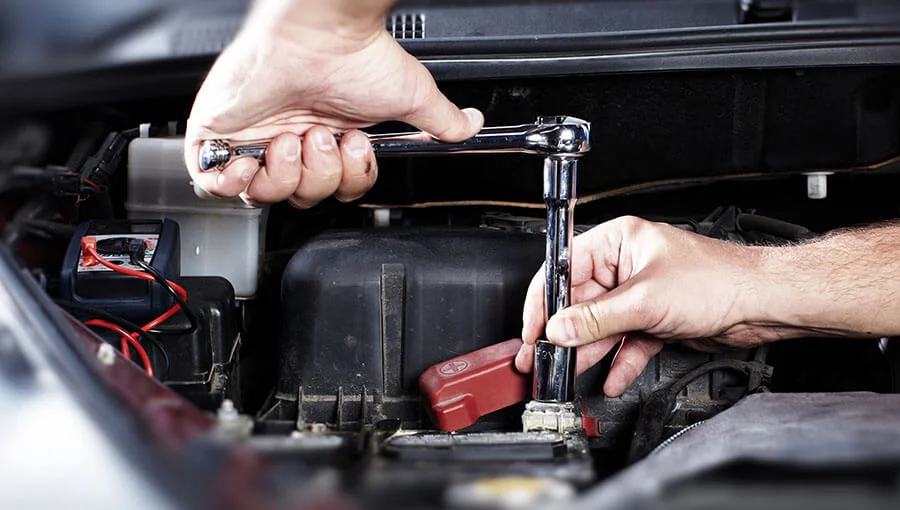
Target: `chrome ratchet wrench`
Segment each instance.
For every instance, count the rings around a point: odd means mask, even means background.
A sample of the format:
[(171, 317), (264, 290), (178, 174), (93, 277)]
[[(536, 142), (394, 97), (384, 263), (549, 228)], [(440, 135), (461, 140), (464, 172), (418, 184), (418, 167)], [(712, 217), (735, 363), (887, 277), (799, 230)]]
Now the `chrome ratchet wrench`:
[[(541, 116), (532, 124), (486, 128), (471, 138), (458, 143), (442, 142), (422, 133), (403, 133), (368, 135), (377, 157), (487, 153), (521, 153), (541, 155), (544, 159), (543, 176), (543, 194), (546, 206), (545, 299), (545, 320), (570, 304), (571, 285), (570, 252), (572, 245), (578, 159), (590, 150), (590, 123), (577, 118), (565, 116)], [(576, 353), (574, 348), (558, 347), (544, 339), (536, 343), (532, 397), (523, 415), (524, 431), (541, 430), (571, 431), (581, 426), (573, 406)], [(221, 171), (233, 158), (254, 157), (263, 164), (268, 141), (232, 145), (223, 140), (210, 140), (203, 143), (199, 152), (199, 166), (202, 171)]]
[[(495, 153), (521, 153), (542, 155), (546, 158), (575, 160), (589, 150), (589, 123), (573, 117), (561, 116), (538, 117), (536, 123), (513, 126), (487, 127), (474, 136), (461, 142), (452, 143), (439, 141), (421, 132), (368, 135), (376, 157), (399, 157), (450, 154)], [(263, 164), (268, 141), (244, 142), (234, 145), (225, 140), (207, 140), (201, 146), (199, 152), (199, 168), (203, 171), (221, 171), (231, 160), (243, 157), (254, 157)]]

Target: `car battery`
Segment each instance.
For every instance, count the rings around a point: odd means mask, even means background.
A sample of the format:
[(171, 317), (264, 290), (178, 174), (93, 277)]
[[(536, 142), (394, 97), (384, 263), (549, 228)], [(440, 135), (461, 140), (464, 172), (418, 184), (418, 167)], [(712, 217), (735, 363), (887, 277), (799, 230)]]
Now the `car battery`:
[(82, 241), (86, 236), (96, 239), (98, 252), (113, 264), (126, 268), (141, 271), (140, 267), (132, 264), (130, 255), (122, 250), (121, 246), (131, 240), (138, 239), (145, 242), (144, 262), (156, 270), (168, 280), (177, 280), (180, 275), (180, 244), (178, 224), (170, 220), (128, 220), (90, 221), (79, 225), (66, 252), (61, 273), (59, 292), (62, 299), (102, 310), (129, 320), (137, 321), (148, 320), (163, 313), (174, 304), (174, 300), (162, 285), (114, 271), (100, 264), (93, 263), (83, 254)]

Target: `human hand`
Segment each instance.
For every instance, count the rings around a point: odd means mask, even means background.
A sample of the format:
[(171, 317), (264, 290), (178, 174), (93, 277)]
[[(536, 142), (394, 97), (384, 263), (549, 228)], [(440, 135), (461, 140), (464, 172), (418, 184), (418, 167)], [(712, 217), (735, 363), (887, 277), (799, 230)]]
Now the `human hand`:
[[(240, 196), (245, 202), (256, 205), (289, 200), (294, 207), (307, 208), (332, 195), (345, 202), (361, 197), (374, 183), (377, 175), (376, 161), (367, 136), (357, 129), (388, 120), (403, 121), (444, 141), (461, 141), (474, 135), (482, 128), (483, 116), (475, 109), (458, 110), (438, 89), (430, 73), (417, 59), (407, 53), (383, 28), (384, 11), (388, 5), (385, 1), (336, 0), (329, 2), (306, 0), (267, 0), (256, 3), (240, 33), (216, 61), (196, 97), (188, 122), (185, 140), (185, 163), (196, 185), (219, 197)], [(254, 158), (237, 158), (221, 172), (201, 173), (198, 166), (198, 150), (204, 139), (226, 138), (233, 142), (271, 139), (262, 168)], [(344, 133), (338, 144), (335, 133)]]
[(751, 347), (779, 337), (781, 332), (767, 324), (762, 314), (759, 265), (764, 253), (761, 248), (743, 246), (700, 236), (666, 224), (654, 223), (631, 217), (622, 217), (600, 225), (574, 239), (572, 254), (572, 305), (553, 316), (545, 326), (543, 318), (544, 294), (543, 267), (532, 281), (525, 300), (523, 338), (525, 343), (516, 357), (516, 367), (525, 374), (533, 369), (534, 344), (545, 330), (546, 339), (560, 346), (577, 347), (577, 374), (602, 360), (621, 341), (604, 386), (605, 395), (617, 398), (639, 376), (650, 359), (661, 350), (665, 342), (679, 341), (702, 350), (714, 350), (722, 346)]

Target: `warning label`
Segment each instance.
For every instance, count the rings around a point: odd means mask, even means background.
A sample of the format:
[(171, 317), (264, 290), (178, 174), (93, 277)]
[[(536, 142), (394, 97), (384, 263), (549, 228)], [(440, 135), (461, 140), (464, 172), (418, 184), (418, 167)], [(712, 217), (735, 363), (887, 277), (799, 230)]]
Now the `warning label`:
[[(119, 235), (99, 235), (93, 236), (98, 242), (107, 239), (116, 238), (137, 239), (141, 239), (145, 241), (148, 246), (144, 255), (144, 262), (149, 264), (152, 259), (156, 249), (159, 237), (158, 234), (121, 234)], [(112, 270), (100, 264), (90, 260), (86, 261), (85, 254), (82, 250), (77, 271), (81, 273), (92, 272), (111, 272)], [(140, 267), (130, 264), (130, 255), (104, 255), (104, 258), (112, 263), (125, 268), (142, 271)]]

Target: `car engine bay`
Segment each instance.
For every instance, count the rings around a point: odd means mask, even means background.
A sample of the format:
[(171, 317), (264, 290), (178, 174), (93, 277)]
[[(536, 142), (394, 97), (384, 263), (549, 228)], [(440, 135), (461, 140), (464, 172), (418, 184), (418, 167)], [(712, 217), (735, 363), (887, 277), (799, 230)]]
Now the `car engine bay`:
[[(524, 291), (545, 260), (546, 224), (540, 157), (515, 153), (379, 158), (379, 178), (374, 190), (352, 204), (330, 200), (304, 211), (280, 203), (262, 208), (206, 195), (192, 184), (182, 161), (183, 129), (192, 96), (182, 90), (151, 97), (121, 98), (11, 115), (0, 138), (0, 164), (4, 169), (0, 215), (3, 242), (55, 303), (118, 351), (146, 352), (145, 363), (132, 353), (136, 366), (216, 420), (215, 443), (248, 448), (274, 467), (266, 487), (281, 498), (320, 498), (340, 492), (364, 508), (515, 508), (591, 501), (624, 504), (610, 495), (641, 477), (628, 469), (643, 469), (644, 480), (656, 476), (646, 463), (660, 465), (680, 438), (696, 451), (716, 447), (716, 440), (690, 439), (723, 412), (759, 421), (759, 436), (734, 437), (734, 441), (765, 443), (767, 422), (794, 411), (809, 428), (824, 415), (801, 416), (797, 399), (833, 410), (850, 392), (894, 397), (900, 388), (900, 347), (895, 339), (796, 339), (753, 349), (708, 353), (668, 344), (621, 398), (608, 398), (601, 392), (609, 358), (576, 378), (575, 404), (583, 421), (575, 433), (522, 431), (523, 399), (487, 413), (478, 411), (500, 389), (530, 393), (530, 379), (509, 369), (522, 327)], [(679, 72), (451, 81), (441, 86), (452, 100), (482, 108), (489, 126), (520, 125), (543, 115), (573, 115), (591, 122), (591, 150), (580, 159), (574, 234), (619, 216), (634, 215), (737, 244), (799, 244), (832, 230), (899, 218), (895, 191), (900, 183), (900, 67), (842, 67)], [(426, 386), (423, 374), (454, 377), (485, 361), (467, 355), (496, 346), (484, 379), (460, 383), (450, 402), (478, 415), (462, 430), (442, 431), (435, 415), (445, 386)], [(897, 424), (896, 399), (872, 400), (865, 413), (832, 426)], [(124, 350), (111, 323), (129, 332), (148, 330)], [(758, 471), (757, 483), (789, 480), (792, 475), (775, 469)], [(178, 302), (188, 310), (146, 327)], [(726, 483), (738, 476), (720, 469), (710, 483)], [(372, 133), (406, 131), (405, 125), (378, 125)], [(672, 509), (692, 502), (672, 496)]]

